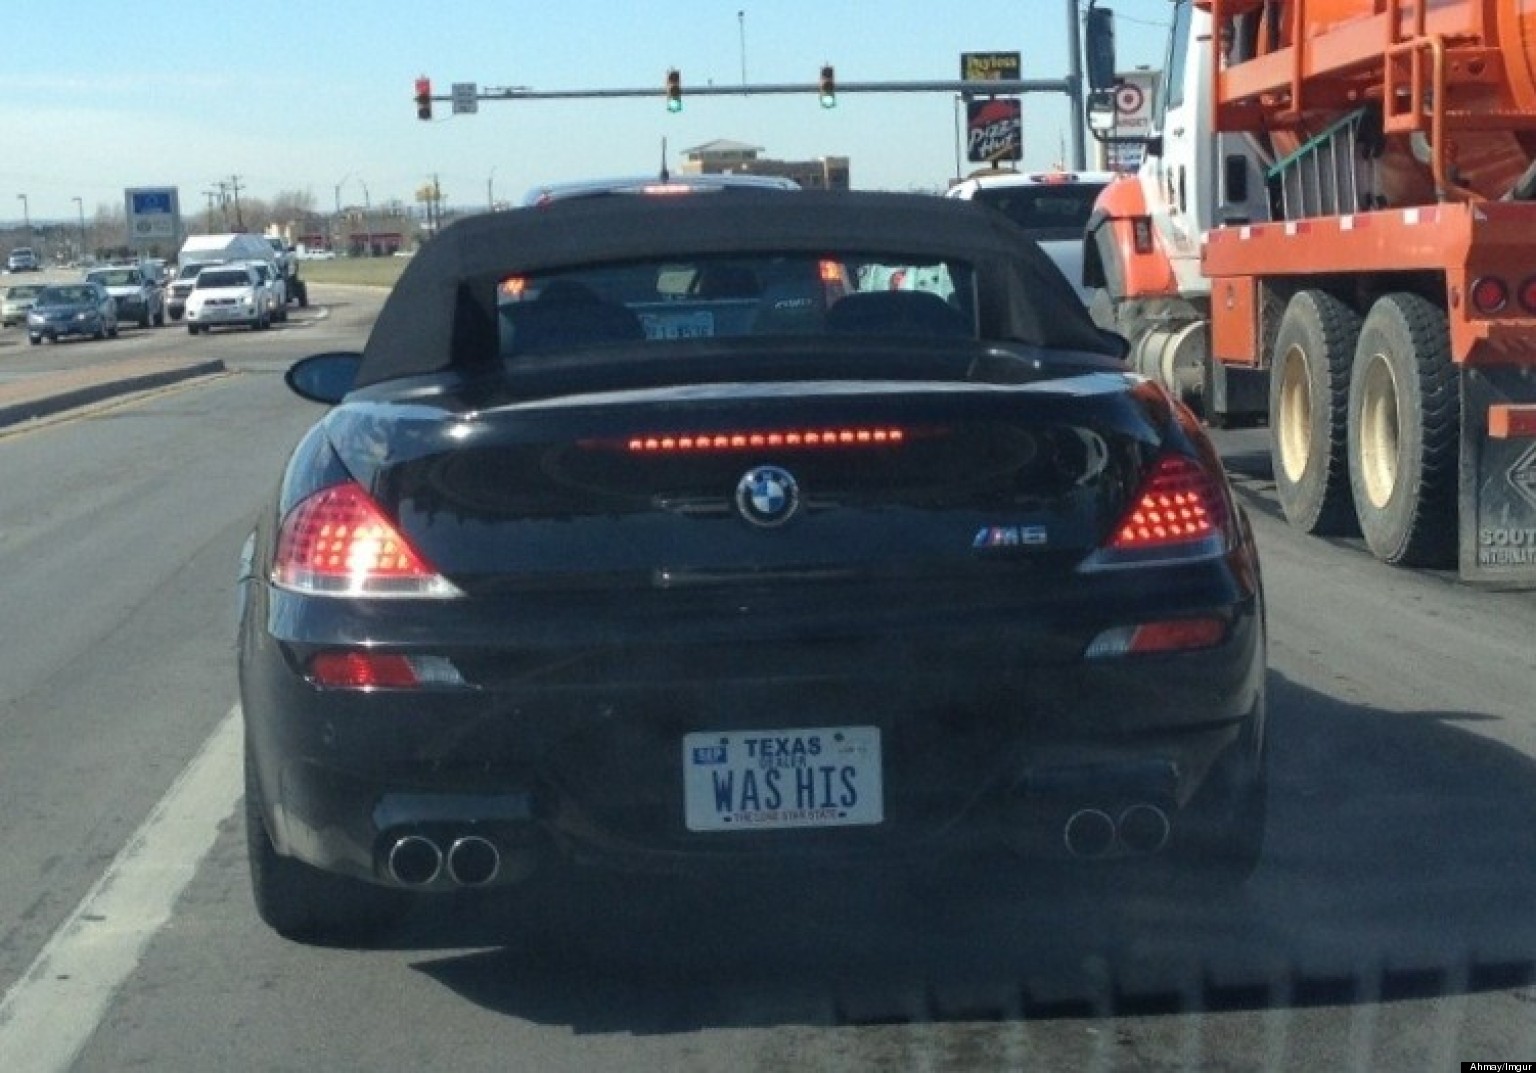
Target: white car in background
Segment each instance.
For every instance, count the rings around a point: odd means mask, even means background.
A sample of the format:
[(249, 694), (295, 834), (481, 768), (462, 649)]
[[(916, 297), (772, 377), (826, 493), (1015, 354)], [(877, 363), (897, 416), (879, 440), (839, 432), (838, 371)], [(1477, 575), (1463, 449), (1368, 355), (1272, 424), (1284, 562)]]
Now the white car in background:
[(286, 322), (288, 318), (288, 303), (287, 280), (281, 273), (281, 269), (272, 262), (262, 260), (244, 262), (257, 272), (266, 291), (269, 320), (275, 322)]
[(1000, 211), (1031, 235), (1072, 284), (1086, 307), (1093, 292), (1082, 283), (1082, 249), (1085, 230), (1097, 198), (1116, 173), (1105, 171), (1071, 171), (1021, 172), (1005, 169), (989, 169), (975, 173), (951, 187), (945, 196), (981, 202)]
[(214, 327), (229, 325), (243, 325), (255, 330), (267, 329), (271, 322), (268, 293), (255, 268), (245, 263), (209, 265), (200, 272), (186, 302), (185, 317), (189, 334), (195, 335)]

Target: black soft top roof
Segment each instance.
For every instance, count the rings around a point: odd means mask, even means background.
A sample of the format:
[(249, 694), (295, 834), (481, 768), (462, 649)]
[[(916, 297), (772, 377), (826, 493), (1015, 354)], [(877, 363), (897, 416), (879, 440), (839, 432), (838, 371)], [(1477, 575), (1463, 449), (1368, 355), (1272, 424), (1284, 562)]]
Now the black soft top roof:
[(496, 284), (508, 275), (537, 273), (605, 262), (740, 253), (889, 253), (925, 259), (967, 261), (975, 267), (982, 338), (1093, 352), (1119, 353), (1091, 323), (1077, 296), (1048, 258), (1019, 230), (999, 214), (966, 201), (914, 194), (811, 192), (578, 199), (466, 218), (451, 225), (414, 256), (384, 305), (366, 345), (357, 387), (397, 377), (490, 364), (497, 356)]

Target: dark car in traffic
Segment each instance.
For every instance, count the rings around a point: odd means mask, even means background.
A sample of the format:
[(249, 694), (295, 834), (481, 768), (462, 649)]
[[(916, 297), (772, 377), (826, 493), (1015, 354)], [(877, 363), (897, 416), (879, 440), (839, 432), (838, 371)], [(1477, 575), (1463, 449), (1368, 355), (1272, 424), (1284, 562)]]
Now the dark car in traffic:
[(56, 342), (71, 336), (83, 336), (98, 339), (117, 337), (119, 330), (116, 302), (104, 286), (91, 280), (74, 283), (49, 285), (39, 289), (26, 316), (29, 343), (36, 345), (45, 340)]
[[(756, 195), (570, 198), (454, 223), (415, 257), (390, 295), (362, 353), (316, 354), (289, 369), (290, 387), (330, 407), (298, 444), (247, 545), (240, 576), (239, 678), (246, 739), (246, 826), (254, 900), (265, 923), (288, 937), (321, 941), (375, 935), (426, 895), (554, 880), (574, 868), (731, 870), (1021, 856), (1088, 870), (1135, 868), (1221, 889), (1243, 880), (1259, 861), (1266, 819), (1265, 633), (1259, 566), (1250, 530), (1207, 435), (1163, 389), (1125, 370), (1122, 340), (1096, 330), (1057, 269), (1001, 215), (962, 201), (912, 195), (766, 191)], [(895, 273), (922, 289), (889, 289)]]

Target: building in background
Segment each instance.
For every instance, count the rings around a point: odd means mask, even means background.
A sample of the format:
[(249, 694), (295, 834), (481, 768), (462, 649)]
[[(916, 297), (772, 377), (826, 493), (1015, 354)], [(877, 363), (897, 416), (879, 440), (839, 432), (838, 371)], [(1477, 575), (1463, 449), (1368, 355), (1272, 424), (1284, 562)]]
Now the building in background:
[(761, 158), (762, 147), (720, 139), (684, 150), (685, 159), (679, 169), (681, 174), (746, 174), (788, 177), (808, 189), (846, 190), (850, 188), (850, 166), (848, 157), (830, 156), (808, 161), (786, 161)]

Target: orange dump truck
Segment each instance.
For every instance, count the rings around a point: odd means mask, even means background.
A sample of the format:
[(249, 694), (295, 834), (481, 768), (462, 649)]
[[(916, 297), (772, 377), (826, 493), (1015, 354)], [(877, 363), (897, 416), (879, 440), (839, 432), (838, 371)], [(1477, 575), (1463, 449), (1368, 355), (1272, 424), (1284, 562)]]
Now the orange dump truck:
[[(1358, 531), (1379, 560), (1406, 566), (1458, 566), (1464, 579), (1508, 587), (1536, 588), (1536, 5), (1513, 0), (1176, 0), (1153, 137), (1139, 172), (1113, 182), (1100, 198), (1085, 238), (1084, 282), (1096, 288), (1095, 316), (1131, 339), (1137, 369), (1174, 387), (1213, 424), (1268, 423), (1277, 498), (1292, 525), (1320, 534)], [(1089, 18), (1090, 78), (1109, 81), (1091, 62), (1108, 54), (1106, 20)]]

